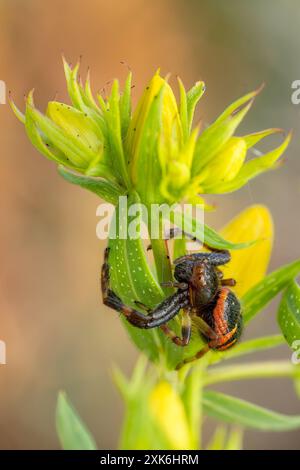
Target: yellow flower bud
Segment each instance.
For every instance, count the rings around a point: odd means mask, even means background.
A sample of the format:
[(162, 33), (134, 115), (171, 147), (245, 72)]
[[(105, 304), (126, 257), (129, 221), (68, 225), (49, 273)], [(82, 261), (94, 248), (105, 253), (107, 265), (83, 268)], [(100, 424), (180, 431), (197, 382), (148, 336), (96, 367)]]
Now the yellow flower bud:
[(158, 71), (147, 86), (134, 114), (130, 124), (126, 140), (127, 153), (129, 160), (131, 179), (135, 187), (143, 199), (149, 202), (158, 202), (161, 197), (158, 193), (157, 189), (158, 185), (166, 171), (171, 168), (170, 161), (174, 162), (183, 142), (181, 122), (175, 97), (171, 88), (165, 79), (161, 78)]
[(192, 449), (190, 432), (183, 403), (176, 392), (168, 382), (161, 382), (152, 390), (149, 401), (150, 410), (155, 420), (170, 442), (171, 448), (172, 450), (181, 449)]
[(63, 103), (53, 101), (48, 103), (47, 112), (47, 116), (69, 135), (77, 138), (79, 142), (94, 152), (97, 153), (101, 152), (103, 145), (103, 140), (101, 132), (93, 120), (82, 112), (74, 108)]

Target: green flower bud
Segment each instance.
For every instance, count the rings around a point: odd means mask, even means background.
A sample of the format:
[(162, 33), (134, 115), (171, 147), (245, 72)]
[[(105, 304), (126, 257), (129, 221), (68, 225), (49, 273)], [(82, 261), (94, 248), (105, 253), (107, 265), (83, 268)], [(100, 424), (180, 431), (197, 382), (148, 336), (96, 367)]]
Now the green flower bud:
[[(129, 170), (132, 182), (142, 199), (148, 202), (158, 202), (162, 200), (162, 196), (159, 192), (159, 185), (162, 179), (163, 174), (170, 168), (170, 161), (175, 162), (183, 141), (181, 122), (175, 97), (171, 88), (165, 79), (161, 78), (158, 71), (147, 86), (134, 114), (130, 124), (126, 140), (126, 145), (129, 158)], [(177, 171), (173, 167), (171, 171)]]
[(226, 143), (221, 150), (205, 168), (201, 185), (204, 191), (211, 186), (216, 186), (220, 183), (227, 182), (233, 180), (240, 170), (245, 160), (247, 152), (247, 148), (245, 140), (239, 137), (231, 137)]

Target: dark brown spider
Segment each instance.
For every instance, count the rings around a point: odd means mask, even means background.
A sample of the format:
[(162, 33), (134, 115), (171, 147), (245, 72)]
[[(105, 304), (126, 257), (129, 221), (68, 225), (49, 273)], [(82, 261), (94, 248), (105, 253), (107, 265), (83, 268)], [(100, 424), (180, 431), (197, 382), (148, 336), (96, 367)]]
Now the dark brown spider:
[[(226, 264), (232, 259), (228, 250), (219, 250), (206, 246), (212, 252), (202, 252), (186, 255), (176, 259), (174, 263), (175, 267), (174, 274), (175, 281), (163, 284), (178, 289), (175, 293), (162, 301), (156, 308), (150, 309), (136, 300), (136, 305), (145, 310), (146, 314), (123, 304), (121, 300), (109, 287), (109, 268), (108, 259), (109, 249), (105, 249), (105, 255), (101, 278), (102, 295), (104, 304), (117, 311), (122, 313), (131, 324), (139, 328), (147, 329), (158, 327), (178, 346), (185, 346), (190, 342), (192, 321), (193, 317), (197, 317), (197, 327), (207, 343), (194, 357), (185, 360), (177, 368), (181, 367), (184, 363), (192, 361), (201, 357), (210, 349), (222, 351), (232, 346), (240, 338), (242, 327), (241, 307), (236, 295), (227, 287), (235, 285), (235, 279), (223, 279), (223, 274), (217, 267)], [(182, 319), (181, 338), (167, 326), (167, 322), (176, 316), (182, 308)], [(177, 231), (171, 230), (168, 239), (174, 238)], [(196, 240), (191, 234), (183, 233), (186, 237)]]

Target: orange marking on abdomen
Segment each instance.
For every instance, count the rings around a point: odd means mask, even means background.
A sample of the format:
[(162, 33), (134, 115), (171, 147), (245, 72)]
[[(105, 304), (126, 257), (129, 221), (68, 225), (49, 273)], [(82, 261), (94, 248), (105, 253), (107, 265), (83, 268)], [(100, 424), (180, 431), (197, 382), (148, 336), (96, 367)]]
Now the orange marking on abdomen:
[(232, 341), (220, 347), (218, 347), (219, 352), (220, 351), (223, 351), (231, 347), (232, 345), (238, 340), (234, 339)]
[(229, 293), (229, 289), (225, 288), (223, 288), (220, 292), (217, 302), (217, 303), (213, 311), (214, 323), (214, 329), (217, 334), (217, 335), (222, 336), (226, 334), (228, 330), (228, 326), (225, 320), (224, 319), (224, 305), (227, 297)]

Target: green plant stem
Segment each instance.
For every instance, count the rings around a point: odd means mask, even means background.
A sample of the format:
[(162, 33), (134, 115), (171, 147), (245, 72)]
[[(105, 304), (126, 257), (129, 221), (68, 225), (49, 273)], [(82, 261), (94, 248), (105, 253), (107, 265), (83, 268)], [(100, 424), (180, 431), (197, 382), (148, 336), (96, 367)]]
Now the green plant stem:
[(239, 380), (262, 378), (291, 377), (295, 377), (299, 376), (299, 371), (291, 362), (285, 361), (270, 361), (268, 362), (260, 362), (248, 364), (220, 367), (209, 369), (204, 376), (203, 381), (205, 386), (215, 384), (221, 382), (225, 382)]
[[(158, 281), (160, 283), (162, 283), (173, 280), (171, 263), (166, 240), (162, 239), (162, 232), (163, 222), (160, 214), (159, 225), (159, 233), (160, 237), (158, 239), (154, 238), (151, 238), (151, 243), (155, 264)], [(174, 290), (171, 288), (161, 286), (166, 296), (171, 294)], [(150, 228), (150, 234), (151, 232), (151, 221), (149, 222)]]
[(205, 358), (193, 366), (186, 369), (183, 375), (183, 370), (178, 372), (178, 376), (183, 385), (183, 391), (182, 396), (185, 407), (190, 430), (193, 448), (200, 449), (202, 445), (202, 422), (203, 418), (202, 401), (202, 395), (204, 383), (203, 377), (204, 378), (207, 365), (207, 360)]

